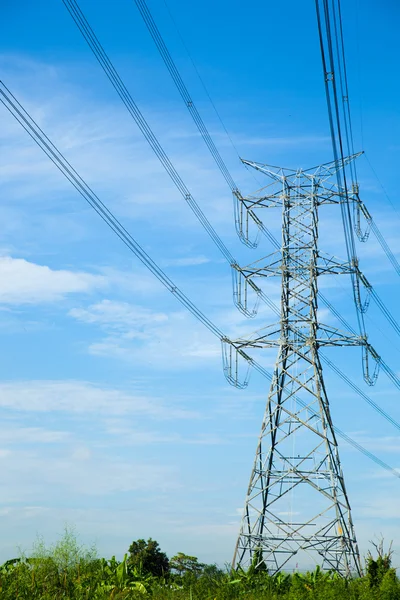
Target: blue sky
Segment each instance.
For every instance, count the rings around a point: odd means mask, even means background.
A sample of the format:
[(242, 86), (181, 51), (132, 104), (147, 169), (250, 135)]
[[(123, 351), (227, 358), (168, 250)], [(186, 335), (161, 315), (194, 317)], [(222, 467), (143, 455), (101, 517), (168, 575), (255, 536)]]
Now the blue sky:
[[(170, 555), (180, 550), (220, 564), (231, 559), (268, 389), (267, 382), (254, 373), (248, 388), (241, 392), (227, 385), (222, 374), (219, 344), (140, 264), (84, 202), (5, 110), (0, 110), (1, 136), (0, 344), (2, 361), (0, 469), (0, 561), (14, 555), (17, 547), (29, 548), (38, 532), (53, 542), (67, 523), (74, 523), (84, 543), (96, 542), (100, 553), (122, 555), (133, 539), (153, 536)], [(172, 185), (82, 40), (62, 2), (7, 2), (2, 9), (0, 60), (1, 78), (87, 182), (166, 272), (212, 320), (231, 336), (256, 328), (232, 306), (229, 268)], [(168, 0), (168, 5), (241, 157), (291, 167), (319, 164), (332, 159), (313, 3), (261, 4), (249, 12), (240, 2), (190, 3)], [(81, 6), (130, 91), (190, 190), (228, 247), (243, 265), (272, 252), (266, 240), (253, 252), (241, 246), (234, 231), (231, 194), (187, 114), (132, 0), (110, 3), (82, 0)], [(397, 210), (390, 205), (365, 158), (358, 159), (359, 177), (363, 198), (396, 255), (400, 255), (396, 168), (400, 157), (397, 66), (400, 53), (396, 39), (400, 10), (393, 1), (343, 2), (349, 81), (356, 149), (364, 149)], [(342, 442), (340, 450), (357, 533), (363, 554), (373, 536), (381, 533), (400, 550), (399, 481)], [(394, 467), (400, 468), (400, 438), (394, 430), (327, 370), (326, 379), (335, 424)], [(191, 94), (228, 166), (243, 191), (252, 193), (259, 185), (241, 165), (200, 84), (163, 3), (148, 3)], [(362, 269), (393, 313), (397, 315), (398, 279), (373, 236), (359, 248)], [(362, 383), (360, 353), (357, 349), (331, 350), (328, 355), (394, 417), (398, 418), (398, 392), (382, 374), (375, 389)], [(366, 319), (371, 341), (394, 370), (398, 370), (400, 344), (373, 305)], [(320, 220), (322, 250), (345, 257), (339, 213), (328, 207)], [(353, 324), (355, 321), (347, 278), (320, 281), (325, 294)], [(279, 236), (280, 214), (271, 212), (267, 225)], [(256, 324), (271, 324), (273, 316), (264, 308)], [(265, 290), (278, 301), (279, 283), (271, 282)], [(265, 352), (264, 364), (272, 369), (275, 353)]]

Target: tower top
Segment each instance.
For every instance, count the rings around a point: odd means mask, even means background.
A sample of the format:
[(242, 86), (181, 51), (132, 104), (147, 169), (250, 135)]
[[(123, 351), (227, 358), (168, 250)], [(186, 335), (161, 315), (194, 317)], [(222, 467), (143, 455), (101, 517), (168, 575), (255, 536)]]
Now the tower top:
[(278, 181), (282, 181), (288, 179), (293, 179), (301, 176), (312, 179), (313, 178), (317, 178), (322, 181), (325, 181), (334, 175), (340, 170), (344, 168), (364, 153), (361, 151), (359, 152), (341, 159), (336, 160), (306, 169), (294, 169), (283, 167), (279, 167), (275, 166), (248, 160), (241, 158), (242, 163), (251, 167)]

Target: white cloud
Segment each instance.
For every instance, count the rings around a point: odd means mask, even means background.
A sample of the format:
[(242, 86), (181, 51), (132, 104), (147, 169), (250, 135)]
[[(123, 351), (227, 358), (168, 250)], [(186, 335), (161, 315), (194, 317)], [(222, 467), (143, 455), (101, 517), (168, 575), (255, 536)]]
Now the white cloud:
[(153, 326), (168, 321), (168, 315), (161, 312), (156, 312), (148, 308), (137, 305), (133, 305), (126, 302), (118, 302), (105, 299), (100, 302), (92, 305), (87, 309), (82, 309), (76, 308), (69, 311), (69, 315), (77, 320), (91, 324), (99, 324), (108, 328), (108, 330), (125, 331), (129, 337), (135, 337), (133, 331), (137, 328), (145, 328), (149, 326)]
[(116, 419), (106, 421), (106, 431), (110, 436), (114, 436), (118, 444), (122, 446), (130, 446), (154, 444), (212, 445), (228, 444), (231, 440), (226, 435), (225, 439), (218, 435), (206, 433), (198, 435), (185, 436), (178, 433), (168, 433), (160, 431), (148, 431), (141, 429), (137, 429), (127, 426), (125, 421)]
[(124, 265), (124, 269), (118, 269), (108, 266), (98, 267), (99, 270), (108, 281), (113, 290), (126, 294), (130, 294), (135, 293), (135, 295), (140, 294), (147, 299), (149, 295), (159, 293), (163, 288), (162, 284), (158, 281), (151, 272), (135, 260), (130, 264)]
[(39, 427), (28, 427), (24, 426), (20, 427), (10, 427), (9, 426), (1, 428), (1, 443), (4, 445), (8, 445), (38, 443), (52, 444), (64, 441), (69, 437), (69, 433), (65, 431), (50, 430)]
[(356, 435), (356, 440), (368, 449), (374, 451), (378, 451), (392, 454), (400, 452), (400, 435), (396, 436), (380, 436), (376, 435), (372, 436), (362, 436)]
[(7, 304), (35, 304), (59, 300), (68, 294), (75, 293), (87, 293), (106, 286), (107, 282), (105, 277), (82, 272), (77, 272), (66, 270), (54, 270), (46, 266), (36, 264), (20, 258), (13, 258), (9, 256), (2, 256), (0, 260), (0, 302)]
[(103, 300), (84, 309), (73, 309), (69, 312), (70, 316), (87, 323), (100, 325), (108, 335), (105, 339), (89, 344), (89, 352), (94, 355), (105, 356), (111, 356), (142, 363), (156, 364), (159, 369), (189, 366), (203, 360), (214, 360), (220, 356), (220, 343), (218, 339), (214, 341), (212, 336), (186, 312), (174, 312), (168, 314), (137, 305), (107, 300)]
[[(130, 461), (115, 456), (109, 457), (98, 452), (94, 455), (90, 452), (84, 454), (81, 446), (78, 453), (76, 450), (60, 455), (47, 455), (45, 459), (42, 454), (23, 451), (12, 452), (4, 458), (0, 457), (2, 480), (0, 484), (3, 500), (6, 496), (10, 500), (19, 492), (23, 492), (25, 498), (42, 498), (50, 492), (56, 493), (67, 490), (70, 495), (100, 496), (110, 493), (152, 489), (156, 480), (158, 491), (173, 488), (177, 485), (174, 467), (141, 462), (131, 457)], [(47, 494), (42, 490), (48, 485)]]
[[(136, 126), (117, 99), (104, 101), (96, 94), (94, 99), (82, 93), (82, 88), (64, 81), (65, 73), (62, 69), (41, 69), (42, 65), (32, 65), (9, 55), (6, 60), (0, 55), (0, 61), (5, 63), (4, 69), (11, 71), (10, 77), (12, 90), (50, 138), (86, 181), (105, 197), (108, 205), (117, 211), (119, 216), (150, 221), (157, 213), (157, 222), (175, 224), (175, 230), (198, 229), (198, 223)], [(169, 151), (174, 157), (174, 164), (191, 191), (208, 189), (203, 198), (221, 224), (226, 224), (226, 209), (231, 210), (231, 195), (191, 124), (182, 126), (180, 105), (178, 113), (169, 107), (167, 120), (164, 111), (143, 111), (160, 139), (169, 141)], [(1, 111), (0, 139), (9, 149), (0, 167), (3, 184), (10, 187), (13, 197), (23, 201), (28, 199), (44, 206), (48, 197), (61, 190), (67, 195), (69, 189), (77, 206), (83, 203), (62, 176), (6, 111)], [(36, 76), (34, 90), (25, 95), (27, 77), (34, 71)], [(53, 94), (49, 102), (48, 94), (43, 95), (37, 90), (45, 89), (51, 72)], [(233, 233), (233, 222), (229, 219), (229, 226)], [(30, 69), (25, 77), (23, 73), (26, 68)]]
[(245, 145), (252, 146), (267, 146), (282, 147), (284, 148), (294, 146), (301, 146), (303, 147), (308, 145), (312, 146), (319, 145), (326, 145), (331, 142), (331, 138), (326, 136), (301, 136), (279, 137), (274, 136), (268, 137), (258, 137), (254, 136), (250, 137), (244, 137), (242, 136), (237, 139), (235, 143), (241, 146)]
[(139, 334), (132, 332), (124, 339), (113, 337), (104, 338), (104, 340), (90, 344), (89, 353), (96, 356), (113, 357), (137, 364), (145, 364), (149, 366), (156, 366), (158, 370), (169, 369), (179, 369), (200, 366), (200, 362), (214, 360), (221, 357), (220, 343), (213, 344), (205, 341), (201, 332), (191, 331), (190, 336), (186, 335), (188, 331), (186, 327), (181, 331), (175, 331), (171, 326), (161, 331), (155, 337), (145, 336), (141, 338), (146, 342), (141, 347), (130, 344), (128, 339), (139, 338)]
[[(16, 71), (17, 87), (11, 87), (44, 129), (99, 194), (139, 235), (139, 241), (164, 259), (164, 266), (179, 267), (200, 265), (216, 259), (203, 256), (211, 244), (153, 156), (123, 108), (94, 92), (92, 100), (61, 80), (64, 67), (57, 69), (33, 61), (16, 65), (8, 58), (8, 69)], [(102, 277), (71, 270), (57, 270), (12, 257), (10, 265), (0, 263), (0, 302), (23, 304), (55, 301), (73, 293), (86, 293), (102, 288), (135, 293), (124, 297), (135, 298), (136, 305), (108, 300), (72, 310), (69, 315), (80, 322), (101, 328), (105, 334), (102, 340), (86, 344), (92, 354), (117, 357), (136, 364), (150, 363), (151, 371), (143, 369), (143, 379), (151, 383), (152, 375), (163, 368), (177, 367), (180, 383), (185, 376), (181, 371), (187, 364), (203, 368), (205, 360), (220, 362), (220, 345), (190, 315), (159, 309), (159, 298), (151, 293), (161, 284), (150, 277), (127, 276), (121, 269), (117, 253), (110, 255), (111, 268), (101, 269)], [(89, 248), (90, 235), (97, 236), (93, 251), (102, 265), (109, 246), (103, 243), (104, 229), (102, 223), (98, 235), (89, 218), (86, 222), (81, 199), (7, 113), (0, 129), (2, 145), (8, 148), (0, 167), (6, 205), (1, 210), (3, 229), (5, 253), (21, 256), (26, 247), (58, 253), (61, 242), (73, 249), (67, 260), (76, 258), (76, 247), (70, 242), (81, 241), (79, 260)], [(161, 419), (200, 418), (201, 414), (185, 410), (160, 398), (140, 393), (102, 388), (85, 381), (8, 381), (0, 385), (0, 407), (19, 410), (28, 422), (36, 411), (36, 418), (51, 420), (58, 410), (59, 423), (47, 431), (31, 425), (9, 429), (2, 438), (4, 444), (27, 442), (44, 443), (71, 442), (72, 434), (58, 431), (65, 416), (86, 415), (94, 422), (99, 415), (104, 426), (105, 418), (132, 415)], [(58, 510), (59, 524), (69, 515), (76, 516), (66, 505), (71, 501), (71, 493), (100, 495), (112, 491), (150, 488), (147, 500), (159, 504), (159, 496), (154, 494), (154, 481), (173, 479), (173, 474), (163, 467), (118, 460), (99, 460), (97, 442), (91, 440), (91, 448), (78, 443), (66, 457), (49, 457), (49, 470), (46, 474), (47, 456), (13, 453), (8, 449), (0, 449), (0, 456), (10, 461), (4, 491), (18, 503), (33, 486), (23, 487), (25, 479), (36, 477), (36, 485), (43, 501), (51, 504), (55, 488), (62, 487), (64, 506)], [(173, 105), (169, 116), (144, 111), (162, 140), (168, 139), (168, 150), (205, 212), (223, 236), (234, 234), (230, 194), (196, 135), (180, 123)], [(104, 452), (119, 435), (127, 446), (130, 435), (132, 445), (160, 443), (181, 445), (219, 443), (219, 438), (210, 434), (188, 438), (175, 432), (146, 430), (135, 421), (138, 430), (116, 425), (104, 441)], [(213, 385), (214, 413), (223, 412), (231, 419), (260, 418), (268, 389), (249, 406), (249, 395), (244, 402), (232, 389), (221, 398)], [(285, 138), (260, 136), (241, 140), (254, 150), (286, 151), (291, 148), (326, 144), (328, 138), (308, 136)], [(239, 325), (244, 333), (257, 327), (257, 322), (244, 321), (235, 310), (227, 309), (229, 299), (214, 287), (204, 300), (219, 312), (214, 321), (230, 331)], [(115, 535), (115, 528), (127, 532), (126, 514), (116, 509), (111, 502), (92, 527), (98, 536)], [(144, 536), (156, 518), (161, 520), (155, 531), (164, 532), (165, 515), (160, 515), (159, 507), (142, 512), (137, 497), (130, 493), (128, 502), (135, 508), (127, 518), (144, 528)], [(225, 521), (201, 524), (183, 539), (198, 541), (205, 531), (224, 533)], [(44, 524), (48, 521), (47, 508), (31, 506), (13, 511), (32, 519), (30, 532), (38, 529), (37, 514), (45, 513)], [(194, 242), (193, 256), (186, 256), (180, 237), (187, 235)], [(94, 519), (95, 508), (91, 507), (79, 519), (83, 528)], [(280, 231), (280, 213), (269, 215), (268, 226)], [(336, 228), (329, 220), (329, 233), (333, 250), (338, 248)], [(268, 293), (273, 292), (279, 306), (279, 286), (269, 282)], [(265, 322), (275, 321), (275, 316), (262, 309), (260, 317)], [(189, 505), (191, 520), (199, 518), (193, 509), (194, 495), (192, 490)], [(230, 552), (238, 530), (226, 535)], [(7, 522), (9, 539), (15, 540), (15, 530)], [(176, 523), (183, 527), (181, 511), (177, 510)], [(396, 441), (388, 440), (385, 448), (399, 447)], [(138, 306), (137, 290), (146, 298)], [(171, 536), (175, 541), (177, 527), (171, 525)], [(61, 226), (65, 241), (56, 239)], [(68, 366), (73, 374), (75, 356)], [(183, 455), (193, 449), (185, 445)], [(210, 479), (218, 477), (210, 468)], [(204, 416), (204, 406), (199, 401), (200, 410)], [(48, 97), (49, 80), (53, 91)], [(329, 241), (321, 235), (324, 245)]]
[(205, 264), (210, 262), (210, 259), (202, 255), (197, 256), (190, 256), (178, 258), (170, 259), (165, 259), (161, 261), (161, 266), (168, 267), (182, 267), (195, 266)]
[[(398, 499), (398, 494), (393, 485), (392, 490), (388, 493), (384, 494), (377, 492), (376, 495), (372, 495), (367, 498), (363, 497), (363, 501), (359, 502), (358, 514), (359, 518), (372, 518), (396, 520), (400, 524), (399, 504)], [(399, 485), (396, 481), (396, 487)]]
[(114, 389), (104, 389), (86, 382), (70, 381), (22, 381), (17, 382), (4, 382), (0, 384), (0, 407), (19, 411), (44, 413), (51, 412), (109, 414), (142, 414), (162, 419), (193, 418), (198, 414), (181, 408), (178, 405), (167, 405), (162, 399), (143, 395), (137, 395)]
[[(222, 362), (221, 342), (186, 311), (163, 313), (142, 306), (108, 300), (103, 300), (84, 309), (71, 309), (69, 315), (83, 322), (100, 326), (106, 334), (102, 340), (89, 343), (88, 352), (95, 356), (112, 357), (132, 363), (150, 366), (156, 365), (158, 370), (169, 369), (198, 368), (208, 362)], [(238, 339), (264, 323), (271, 313), (269, 307), (261, 306), (258, 317), (250, 321), (235, 309), (220, 306), (216, 315), (212, 315), (212, 320), (218, 325), (222, 324), (223, 329), (231, 339)], [(248, 351), (266, 368), (274, 367), (276, 358), (276, 349)], [(244, 359), (240, 359), (240, 378), (245, 376), (248, 366)]]

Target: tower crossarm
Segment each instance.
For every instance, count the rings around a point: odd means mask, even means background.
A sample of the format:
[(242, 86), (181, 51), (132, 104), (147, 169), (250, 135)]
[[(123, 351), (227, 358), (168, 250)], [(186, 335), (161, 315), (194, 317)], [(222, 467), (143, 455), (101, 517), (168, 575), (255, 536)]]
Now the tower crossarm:
[(276, 181), (282, 182), (283, 180), (296, 177), (300, 174), (308, 178), (317, 178), (322, 182), (332, 177), (340, 170), (344, 168), (364, 153), (361, 151), (352, 155), (317, 166), (306, 169), (293, 169), (282, 167), (278, 167), (270, 165), (247, 160), (245, 159), (241, 159), (243, 163), (267, 175)]
[[(248, 211), (252, 211), (258, 208), (273, 208), (282, 207), (285, 201), (285, 195), (283, 195), (281, 191), (269, 194), (264, 193), (266, 188), (264, 188), (256, 195), (242, 196), (239, 192), (235, 192), (234, 194), (237, 200), (242, 203)], [(336, 184), (326, 186), (320, 183), (319, 188), (319, 192), (316, 198), (316, 204), (320, 205), (333, 204), (339, 204), (343, 202), (347, 202), (346, 196), (343, 190), (339, 190)], [(302, 186), (301, 191), (306, 195), (308, 190), (312, 184), (312, 180), (309, 180)], [(353, 199), (356, 202), (362, 203), (355, 198)], [(290, 182), (289, 177), (286, 181)]]
[[(236, 264), (231, 266), (243, 275), (247, 279), (254, 277), (259, 277), (282, 276), (284, 269), (288, 276), (295, 278), (309, 278), (310, 274), (310, 264), (303, 261), (301, 257), (295, 256), (291, 260), (289, 265), (282, 256), (282, 251), (277, 251), (242, 268)], [(347, 274), (356, 273), (362, 275), (356, 267), (347, 262), (343, 262), (333, 256), (323, 253), (318, 253), (313, 267), (316, 275), (333, 274)]]
[(285, 345), (293, 349), (300, 349), (315, 346), (319, 347), (326, 346), (366, 346), (370, 350), (370, 346), (365, 338), (350, 333), (344, 332), (331, 326), (319, 323), (317, 329), (316, 335), (310, 335), (304, 331), (307, 322), (297, 321), (296, 325), (289, 323), (283, 329), (280, 323), (264, 328), (248, 337), (238, 339), (233, 341), (234, 346), (238, 349), (251, 348), (278, 348)]

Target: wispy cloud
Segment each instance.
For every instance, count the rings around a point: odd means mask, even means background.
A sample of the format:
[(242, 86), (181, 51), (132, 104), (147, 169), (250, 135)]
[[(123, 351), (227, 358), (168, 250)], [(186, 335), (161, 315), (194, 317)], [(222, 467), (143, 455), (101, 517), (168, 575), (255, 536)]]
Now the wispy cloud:
[(0, 258), (0, 303), (17, 305), (26, 304), (36, 304), (44, 302), (54, 302), (69, 294), (76, 293), (86, 293), (97, 289), (106, 287), (107, 281), (105, 277), (77, 271), (51, 269), (47, 266), (35, 264), (24, 259), (5, 256)]
[(197, 413), (181, 407), (177, 404), (168, 404), (160, 398), (126, 392), (116, 389), (105, 389), (87, 382), (69, 381), (17, 381), (17, 382), (0, 383), (0, 406), (17, 411), (46, 413), (59, 412), (81, 414), (106, 414), (111, 415), (134, 414), (140, 414), (162, 419), (185, 419), (198, 417)]
[(43, 498), (42, 486), (49, 485), (53, 492), (64, 493), (67, 489), (71, 495), (84, 495), (86, 500), (88, 496), (99, 496), (119, 492), (129, 492), (153, 489), (155, 480), (160, 491), (177, 487), (176, 468), (144, 461), (119, 459), (91, 452), (86, 453), (64, 452), (51, 456), (47, 456), (43, 461), (43, 456), (33, 452), (21, 451), (14, 451), (8, 456), (1, 459), (2, 487), (9, 486), (9, 493), (6, 497), (14, 497), (17, 491), (23, 489), (25, 498), (35, 499)]
[[(220, 344), (189, 314), (163, 300), (158, 282), (145, 272), (103, 225), (24, 132), (2, 111), (0, 141), (6, 149), (0, 167), (3, 201), (0, 214), (3, 224), (0, 300), (4, 314), (15, 306), (32, 313), (27, 334), (33, 337), (36, 303), (69, 315), (60, 325), (60, 344), (66, 352), (62, 360), (54, 361), (53, 346), (45, 336), (35, 338), (29, 364), (15, 364), (16, 380), (0, 383), (0, 406), (10, 422), (2, 427), (0, 456), (2, 476), (1, 487), (9, 539), (15, 540), (15, 525), (25, 519), (20, 530), (54, 532), (67, 517), (101, 537), (118, 535), (118, 549), (134, 526), (135, 535), (164, 535), (169, 530), (171, 539), (194, 543), (196, 555), (203, 542), (205, 560), (216, 560), (209, 550), (209, 532), (221, 534), (222, 561), (233, 546), (238, 527), (229, 516), (244, 494), (259, 427), (268, 392), (264, 380), (255, 396), (221, 387)], [(228, 265), (222, 282), (218, 253), (121, 106), (93, 85), (91, 93), (80, 85), (89, 71), (86, 63), (56, 66), (7, 56), (1, 63), (18, 97), (71, 162), (144, 247), (164, 267), (180, 269), (173, 276), (226, 333), (236, 338), (277, 319), (268, 309), (261, 307), (259, 318), (249, 322), (231, 306)], [(239, 245), (234, 234), (231, 193), (198, 138), (171, 105), (167, 108), (144, 107), (144, 112), (197, 200), (242, 265), (271, 250), (264, 245), (251, 255)], [(327, 146), (330, 139), (318, 135), (278, 136), (233, 134), (235, 141), (263, 159), (263, 148), (282, 159)], [(187, 483), (187, 462), (198, 459), (207, 470), (201, 497)], [(339, 218), (327, 219), (321, 242), (342, 257), (344, 245), (338, 243)], [(398, 439), (359, 435), (360, 442), (379, 452), (399, 452)], [(280, 211), (268, 211), (265, 223), (280, 234)], [(231, 464), (222, 472), (217, 453), (226, 454), (225, 444), (230, 444)], [(279, 305), (279, 281), (261, 283)], [(383, 224), (397, 253), (396, 232), (389, 219)], [(173, 509), (169, 518), (159, 511), (160, 495)], [(214, 485), (230, 492), (216, 499), (208, 490)], [(263, 360), (272, 365), (277, 352), (262, 351)], [(232, 173), (241, 182), (240, 164), (231, 160)], [(199, 517), (208, 500), (216, 514)], [(254, 434), (253, 441), (242, 427), (244, 419)], [(206, 265), (207, 279), (200, 280), (201, 265)], [(243, 489), (232, 493), (236, 481), (243, 481)], [(351, 405), (347, 402), (346, 419), (352, 422)], [(160, 374), (161, 388), (153, 385), (156, 374)], [(117, 510), (126, 501), (134, 510)], [(106, 510), (95, 509), (105, 497)], [(372, 258), (380, 249), (369, 245)], [(107, 384), (92, 383), (100, 376)], [(217, 381), (210, 367), (216, 363)], [(26, 507), (14, 507), (24, 498)], [(379, 499), (370, 502), (379, 511)], [(138, 390), (137, 379), (143, 378), (143, 386)], [(240, 461), (249, 456), (248, 468)]]
[(161, 262), (161, 266), (166, 267), (170, 266), (175, 267), (182, 267), (195, 266), (205, 264), (210, 262), (210, 259), (202, 255), (198, 256), (190, 256), (172, 259), (163, 259)]
[(159, 444), (203, 445), (210, 446), (227, 444), (231, 442), (229, 438), (206, 433), (198, 435), (185, 436), (179, 433), (168, 433), (161, 431), (153, 431), (129, 427), (121, 420), (106, 421), (106, 433), (114, 437), (114, 441), (110, 441), (110, 445), (116, 444), (127, 447), (132, 446)]
[(383, 436), (375, 435), (373, 436), (356, 436), (357, 440), (358, 441), (369, 449), (375, 451), (385, 452), (392, 454), (396, 453), (400, 453), (400, 435), (396, 436)]
[(320, 136), (317, 135), (313, 136), (296, 136), (278, 137), (274, 136), (268, 137), (250, 137), (238, 136), (234, 142), (241, 146), (275, 146), (281, 147), (300, 146), (311, 145), (315, 146), (317, 144), (322, 145), (326, 145), (331, 142), (331, 138), (327, 136)]
[(13, 426), (1, 427), (1, 436), (2, 444), (11, 446), (23, 444), (55, 444), (66, 440), (70, 437), (70, 433), (66, 431), (48, 429), (41, 427), (31, 427), (23, 426), (19, 427)]
[[(213, 342), (213, 338), (185, 312), (174, 312), (170, 313), (158, 312), (141, 306), (107, 300), (103, 300), (99, 303), (92, 305), (85, 309), (72, 309), (69, 313), (71, 317), (90, 324), (97, 324), (107, 333), (107, 337), (98, 342), (94, 342), (89, 345), (89, 352), (95, 355), (119, 357), (126, 360), (149, 364), (157, 364), (157, 368), (161, 370), (165, 368), (181, 368), (185, 366), (193, 366), (200, 360), (210, 360), (220, 356), (220, 345), (218, 341)], [(190, 335), (187, 334), (190, 326)]]
[[(162, 312), (156, 312), (148, 308), (137, 305), (133, 305), (126, 302), (118, 302), (105, 299), (98, 303), (92, 305), (85, 309), (77, 308), (69, 310), (69, 315), (78, 320), (91, 324), (99, 324), (110, 330), (130, 332), (126, 334), (131, 338), (138, 337), (142, 337), (140, 331), (148, 326), (156, 326), (161, 323), (168, 321), (168, 315)], [(135, 336), (135, 330), (139, 330)]]

